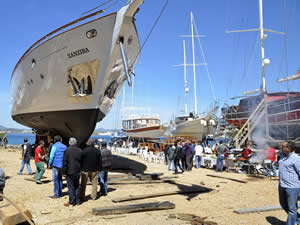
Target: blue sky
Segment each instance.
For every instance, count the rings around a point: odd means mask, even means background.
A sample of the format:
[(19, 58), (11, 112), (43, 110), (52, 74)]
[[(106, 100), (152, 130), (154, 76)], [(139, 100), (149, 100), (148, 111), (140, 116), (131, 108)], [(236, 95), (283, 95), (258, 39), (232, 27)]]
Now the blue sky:
[[(217, 99), (221, 105), (235, 103), (239, 100), (231, 101), (230, 97), (241, 95), (243, 91), (256, 89), (260, 87), (260, 55), (258, 41), (258, 32), (225, 34), (226, 30), (250, 29), (259, 27), (258, 10), (258, 0), (169, 0), (169, 4), (151, 35), (142, 52), (139, 60), (135, 68), (135, 105), (146, 108), (154, 114), (159, 114), (163, 122), (167, 122), (175, 115), (184, 109), (184, 97), (183, 68), (172, 66), (183, 63), (183, 52), (182, 41), (186, 39), (187, 57), (187, 63), (192, 63), (191, 48), (191, 41), (188, 37), (183, 39), (180, 35), (190, 34), (190, 12), (193, 12), (199, 34), (205, 35), (201, 40), (201, 42)], [(30, 45), (49, 32), (79, 17), (81, 13), (99, 5), (104, 2), (95, 0), (83, 1), (75, 0), (71, 1), (47, 0), (43, 1), (31, 0), (12, 0), (2, 2), (0, 13), (1, 28), (0, 45), (1, 49), (0, 64), (0, 73), (1, 77), (0, 88), (0, 125), (8, 127), (22, 127), (11, 119), (9, 108), (9, 84), (11, 73), (17, 61)], [(265, 56), (271, 59), (271, 65), (266, 69), (267, 87), (269, 91), (284, 91), (289, 90), (300, 91), (300, 80), (278, 85), (275, 80), (288, 74), (295, 74), (300, 67), (299, 55), (300, 51), (299, 37), (300, 11), (300, 4), (295, 0), (264, 0), (264, 24), (265, 28), (281, 31), (287, 31), (287, 37), (276, 34), (269, 34), (265, 42)], [(136, 24), (140, 39), (143, 43), (165, 2), (161, 0), (145, 0), (136, 16)], [(209, 86), (207, 73), (205, 67), (197, 67), (197, 80), (198, 112), (204, 112), (213, 101), (212, 93)], [(122, 104), (122, 94), (111, 111), (96, 127), (113, 128), (118, 128), (120, 124), (119, 114)], [(189, 110), (193, 110), (193, 98), (192, 68), (187, 68), (190, 91), (190, 95), (188, 99)], [(131, 90), (127, 87), (125, 104), (129, 107), (131, 100)], [(196, 50), (196, 58), (198, 64), (202, 62), (198, 44)], [(115, 11), (127, 2), (124, 0), (120, 0), (114, 7)]]

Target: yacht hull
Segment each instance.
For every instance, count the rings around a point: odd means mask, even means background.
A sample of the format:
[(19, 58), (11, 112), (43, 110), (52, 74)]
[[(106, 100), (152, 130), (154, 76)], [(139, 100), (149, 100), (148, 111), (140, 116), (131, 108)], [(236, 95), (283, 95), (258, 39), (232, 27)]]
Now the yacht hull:
[(162, 125), (160, 126), (155, 126), (143, 128), (131, 130), (127, 130), (123, 129), (122, 131), (128, 136), (131, 137), (142, 138), (146, 138), (157, 139), (163, 136), (167, 129), (167, 127)]
[(197, 118), (192, 120), (183, 122), (180, 123), (175, 125), (174, 130), (171, 131), (172, 135), (175, 136), (192, 136), (196, 138), (198, 140), (202, 140), (205, 136), (209, 134), (210, 130), (205, 123), (203, 118)]
[(41, 43), (24, 54), (17, 64), (12, 74), (10, 85), (11, 107), (11, 114), (13, 119), (20, 124), (33, 128), (38, 134), (47, 132), (52, 135), (60, 134), (66, 139), (70, 137), (76, 137), (81, 145), (91, 136), (97, 122), (101, 121), (109, 112), (126, 78), (121, 56), (119, 43), (121, 39), (126, 53), (129, 68), (132, 69), (140, 49), (140, 45), (133, 18), (135, 11), (142, 0), (135, 0), (133, 4), (125, 6), (119, 11), (67, 30)]

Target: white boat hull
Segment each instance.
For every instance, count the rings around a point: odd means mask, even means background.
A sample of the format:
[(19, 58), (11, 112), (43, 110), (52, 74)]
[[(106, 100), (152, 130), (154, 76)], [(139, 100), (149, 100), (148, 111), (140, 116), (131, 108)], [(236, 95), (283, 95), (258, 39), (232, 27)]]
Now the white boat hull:
[(123, 131), (126, 135), (130, 137), (141, 138), (146, 138), (157, 139), (163, 136), (167, 129), (167, 127), (163, 125), (159, 125), (161, 126), (149, 127), (143, 129), (129, 130), (123, 130)]
[(173, 130), (171, 132), (173, 136), (192, 136), (196, 138), (198, 140), (202, 140), (203, 138), (204, 137), (209, 134), (209, 131), (208, 126), (203, 124), (203, 118), (197, 118), (192, 120), (183, 122), (176, 125), (175, 126)]
[[(102, 120), (110, 110), (126, 78), (120, 53), (119, 44), (120, 37), (123, 37), (129, 68), (133, 68), (135, 61), (140, 49), (140, 45), (133, 18), (132, 8), (127, 5), (117, 12), (88, 22), (66, 31), (42, 43), (21, 58), (14, 70), (10, 81), (11, 113), (14, 120), (41, 133), (45, 132), (52, 135), (59, 134), (66, 138), (73, 136), (79, 138), (79, 144), (86, 140), (93, 131), (97, 122)], [(96, 36), (89, 38), (87, 32), (96, 31)], [(73, 91), (77, 85), (77, 93)], [(78, 92), (82, 89), (84, 93)], [(136, 1), (141, 4), (141, 0)]]

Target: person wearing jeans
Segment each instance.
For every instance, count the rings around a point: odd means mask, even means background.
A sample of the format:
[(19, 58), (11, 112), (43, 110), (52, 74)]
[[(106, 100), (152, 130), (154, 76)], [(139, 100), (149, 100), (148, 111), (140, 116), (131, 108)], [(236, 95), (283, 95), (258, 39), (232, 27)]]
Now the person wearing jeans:
[(282, 145), (282, 153), (279, 162), (279, 200), (281, 206), (288, 215), (287, 221), (286, 225), (291, 225), (300, 224), (300, 215), (297, 210), (299, 209), (297, 204), (298, 198), (300, 191), (300, 158), (297, 154), (293, 152), (294, 150), (294, 143), (289, 141), (285, 141)]
[(63, 184), (62, 177), (62, 171), (63, 163), (64, 153), (67, 147), (63, 144), (62, 143), (62, 138), (58, 135), (54, 137), (54, 141), (55, 143), (52, 148), (49, 161), (49, 164), (52, 168), (52, 175), (54, 183), (54, 195), (52, 196), (49, 197), (51, 198), (58, 198), (62, 197), (62, 188)]
[(201, 143), (202, 142), (198, 142), (198, 143), (195, 147), (195, 164), (196, 168), (200, 168), (201, 166), (201, 159), (203, 152), (203, 147)]
[(107, 181), (108, 177), (108, 170), (103, 170), (99, 172), (98, 177), (98, 181), (100, 185), (100, 195), (103, 196), (107, 195), (108, 189), (108, 185)]
[(62, 197), (62, 186), (63, 188), (62, 175), (61, 168), (53, 167), (52, 170), (52, 178), (54, 182), (54, 195), (52, 196), (49, 197), (51, 198), (58, 198)]
[(175, 167), (175, 174), (178, 174), (178, 166), (181, 170), (183, 174), (184, 171), (184, 168), (183, 167), (180, 163), (181, 156), (182, 152), (182, 147), (180, 141), (179, 143), (174, 145), (176, 146), (175, 153), (175, 161), (174, 159)]
[(217, 157), (216, 164), (216, 171), (217, 173), (220, 168), (220, 172), (223, 172), (224, 163), (224, 159), (225, 159), (224, 155), (219, 154)]
[(27, 142), (29, 141), (28, 140), (26, 137), (24, 140), (24, 143), (22, 147), (22, 158), (21, 167), (18, 173), (20, 175), (22, 175), (23, 170), (26, 163), (28, 174), (30, 175), (32, 174), (31, 165), (30, 167), (30, 162), (32, 150), (31, 144)]
[(220, 166), (220, 172), (223, 172), (224, 160), (225, 159), (224, 154), (227, 150), (227, 148), (224, 144), (223, 146), (223, 142), (222, 139), (219, 143), (219, 144), (216, 150), (217, 152), (216, 168), (216, 172), (218, 172)]
[(169, 147), (168, 150), (168, 169), (170, 172), (171, 168), (171, 164), (172, 166), (172, 170), (175, 170), (175, 166), (174, 162), (175, 156), (175, 146), (173, 145)]
[(69, 140), (69, 146), (66, 150), (64, 154), (62, 173), (66, 175), (67, 183), (68, 188), (69, 202), (63, 204), (67, 207), (73, 205), (80, 205), (80, 187), (79, 183), (81, 168), (82, 154), (82, 150), (78, 147), (76, 146), (77, 142), (76, 138), (72, 137)]
[[(272, 168), (273, 176), (276, 177), (277, 177), (277, 169), (275, 165), (275, 164), (277, 160), (277, 153), (275, 149), (271, 147), (270, 146), (268, 150), (266, 150), (266, 152), (267, 160), (271, 162), (267, 164), (265, 168), (266, 168), (266, 176), (269, 177), (271, 176), (271, 171)], [(270, 170), (270, 166), (271, 168)]]
[(107, 149), (107, 145), (105, 141), (103, 141), (100, 145), (101, 153), (101, 157), (102, 161), (101, 170), (98, 175), (98, 178), (100, 186), (100, 196), (106, 196), (108, 191), (108, 181), (107, 183), (108, 177), (108, 172), (110, 168), (111, 170), (112, 164), (112, 155), (111, 151)]

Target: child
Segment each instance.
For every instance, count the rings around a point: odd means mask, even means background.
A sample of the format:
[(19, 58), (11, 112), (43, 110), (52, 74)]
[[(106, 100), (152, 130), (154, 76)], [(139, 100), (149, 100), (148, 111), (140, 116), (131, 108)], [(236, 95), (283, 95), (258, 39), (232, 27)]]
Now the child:
[(1, 167), (0, 169), (0, 196), (1, 194), (0, 199), (1, 202), (3, 199), (2, 194), (3, 196), (3, 192), (5, 185), (5, 174), (3, 169)]

